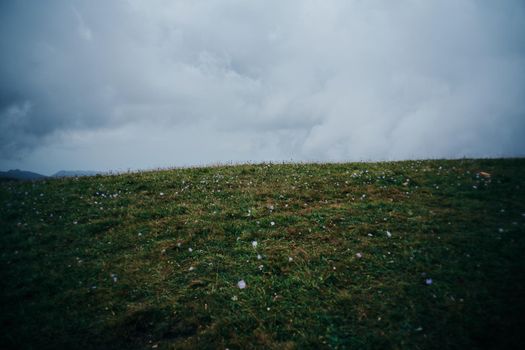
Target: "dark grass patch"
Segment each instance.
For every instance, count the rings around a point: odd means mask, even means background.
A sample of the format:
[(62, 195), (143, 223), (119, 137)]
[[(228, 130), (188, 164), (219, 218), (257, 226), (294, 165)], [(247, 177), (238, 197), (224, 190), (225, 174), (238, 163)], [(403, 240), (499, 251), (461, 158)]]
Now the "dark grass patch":
[[(518, 348), (523, 344), (525, 279), (525, 160), (470, 160), (464, 159), (382, 163), (249, 165), (172, 170), (74, 179), (61, 179), (32, 182), (1, 182), (0, 187), (0, 249), (2, 304), (0, 346), (4, 348), (163, 348), (169, 349), (264, 348), (284, 349), (305, 348), (397, 348), (401, 349)], [(236, 285), (242, 278), (248, 286), (241, 290)]]

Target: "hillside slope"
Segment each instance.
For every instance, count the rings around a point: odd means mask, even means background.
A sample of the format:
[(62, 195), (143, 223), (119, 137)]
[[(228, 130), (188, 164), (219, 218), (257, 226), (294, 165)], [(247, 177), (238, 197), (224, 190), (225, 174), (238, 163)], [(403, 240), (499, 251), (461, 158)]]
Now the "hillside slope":
[[(0, 348), (277, 348), (396, 348), (400, 349), (517, 348), (524, 340), (525, 284), (525, 159), (493, 160), (415, 161), (384, 163), (249, 165), (170, 170), (110, 176), (53, 179), (34, 182), (0, 183), (1, 336)], [(246, 288), (239, 289), (240, 280), (246, 282)]]
[(0, 172), (0, 179), (15, 180), (37, 180), (44, 179), (47, 177), (44, 175), (32, 172), (15, 169), (17, 170), (1, 171)]

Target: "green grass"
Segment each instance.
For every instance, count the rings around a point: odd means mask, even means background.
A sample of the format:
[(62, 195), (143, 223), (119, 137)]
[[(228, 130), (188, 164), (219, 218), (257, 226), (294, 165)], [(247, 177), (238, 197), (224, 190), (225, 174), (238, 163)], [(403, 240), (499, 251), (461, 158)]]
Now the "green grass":
[[(89, 348), (148, 348), (171, 349), (199, 348), (352, 349), (435, 349), (518, 348), (525, 340), (525, 159), (498, 160), (445, 160), (380, 163), (247, 165), (167, 170), (128, 174), (30, 182), (4, 182), (0, 184), (1, 301), (1, 349)], [(242, 278), (248, 286), (241, 290), (236, 285)], [(478, 175), (480, 171), (491, 173), (490, 178)]]

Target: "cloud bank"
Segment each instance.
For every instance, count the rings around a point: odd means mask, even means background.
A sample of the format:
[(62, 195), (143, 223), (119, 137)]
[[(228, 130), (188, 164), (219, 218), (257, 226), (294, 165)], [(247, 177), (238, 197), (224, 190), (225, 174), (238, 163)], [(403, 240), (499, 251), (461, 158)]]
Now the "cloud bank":
[(123, 1), (18, 1), (2, 1), (0, 16), (0, 165), (50, 172), (63, 168), (119, 169), (245, 161), (278, 160), (327, 161), (404, 159), (408, 158), (514, 156), (525, 156), (525, 5), (521, 0), (483, 1), (478, 0), (398, 1), (322, 0), (258, 1), (224, 0), (197, 1), (177, 0)]

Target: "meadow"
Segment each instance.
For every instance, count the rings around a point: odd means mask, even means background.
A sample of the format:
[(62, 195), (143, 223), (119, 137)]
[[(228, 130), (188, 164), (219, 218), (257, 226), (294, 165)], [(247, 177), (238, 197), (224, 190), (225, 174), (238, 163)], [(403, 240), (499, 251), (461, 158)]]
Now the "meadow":
[(306, 164), (253, 164), (175, 169), (100, 176), (0, 183), (1, 349), (253, 349), (518, 349), (525, 339), (525, 159), (462, 159), (368, 163)]

